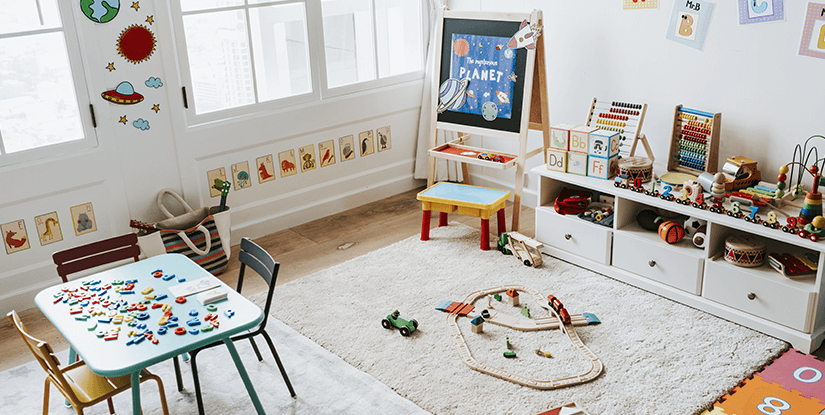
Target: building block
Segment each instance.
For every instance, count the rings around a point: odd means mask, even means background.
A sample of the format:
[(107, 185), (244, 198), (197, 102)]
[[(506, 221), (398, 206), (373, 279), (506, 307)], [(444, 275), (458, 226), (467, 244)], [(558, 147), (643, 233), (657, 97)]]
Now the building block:
[(590, 133), (589, 138), (589, 154), (594, 156), (606, 158), (615, 156), (619, 154), (620, 135), (618, 132), (601, 129)]
[(584, 176), (587, 175), (587, 167), (588, 155), (584, 153), (568, 152), (567, 155), (567, 173), (571, 173), (580, 175)]
[(736, 387), (728, 394), (719, 399), (722, 402), (714, 404), (728, 414), (758, 414), (761, 407), (761, 413), (775, 413), (785, 415), (808, 415), (821, 414), (825, 409), (825, 404), (814, 398), (809, 399), (801, 396), (799, 392), (786, 390), (776, 383), (765, 382), (761, 376), (755, 374), (753, 379), (746, 379), (742, 381), (741, 385)]
[(569, 124), (559, 124), (552, 127), (550, 132), (551, 136), (550, 143), (550, 148), (557, 150), (565, 151), (569, 151), (570, 130), (576, 126)]
[(618, 171), (618, 156), (614, 156), (609, 158), (604, 158), (590, 155), (588, 158), (587, 176), (605, 179), (609, 179), (615, 176)]
[(798, 391), (804, 398), (816, 398), (821, 402), (825, 402), (825, 362), (818, 360), (812, 355), (805, 354), (795, 349), (790, 349), (757, 374), (767, 382), (772, 382), (779, 385), (784, 389)]
[(590, 133), (599, 130), (595, 127), (582, 126), (578, 126), (570, 129), (570, 138), (569, 151), (587, 154), (590, 140)]
[(562, 172), (567, 172), (567, 152), (565, 151), (551, 149), (547, 149), (547, 162), (546, 167), (550, 170)]

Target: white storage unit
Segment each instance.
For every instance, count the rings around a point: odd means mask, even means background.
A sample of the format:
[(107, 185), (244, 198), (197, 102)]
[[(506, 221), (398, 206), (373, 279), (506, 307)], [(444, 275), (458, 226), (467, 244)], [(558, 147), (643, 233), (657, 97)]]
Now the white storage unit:
[[(540, 165), (531, 171), (539, 177), (539, 204), (536, 208), (536, 239), (544, 244), (543, 252), (608, 276), (789, 342), (796, 348), (805, 352), (816, 350), (825, 338), (825, 306), (820, 300), (825, 293), (823, 285), (823, 270), (825, 266), (825, 241), (816, 242), (739, 219), (615, 187), (612, 181), (551, 171)], [(745, 268), (728, 263), (723, 259), (725, 238), (735, 234), (756, 236), (767, 242), (767, 252), (813, 253), (819, 257), (817, 273), (804, 279), (791, 280), (770, 268), (767, 261), (759, 267)], [(656, 233), (642, 229), (635, 220), (638, 211), (658, 208), (677, 214), (692, 216), (707, 221), (707, 244), (705, 249), (695, 248), (688, 237), (673, 245), (666, 244)], [(590, 223), (572, 215), (559, 215), (553, 208), (555, 198), (564, 187), (587, 190), (615, 196), (615, 217), (612, 228)], [(662, 175), (664, 168), (657, 165), (656, 172)]]

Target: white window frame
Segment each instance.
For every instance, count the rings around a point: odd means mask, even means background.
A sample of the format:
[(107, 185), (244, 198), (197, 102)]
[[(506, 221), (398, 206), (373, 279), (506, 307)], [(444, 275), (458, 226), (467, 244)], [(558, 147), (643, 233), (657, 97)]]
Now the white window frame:
[[(171, 28), (174, 39), (178, 76), (185, 91), (188, 108), (184, 109), (187, 128), (193, 128), (206, 124), (242, 118), (252, 117), (293, 106), (304, 104), (416, 80), (424, 78), (428, 34), (429, 28), (427, 6), (428, 0), (419, 0), (421, 17), (422, 68), (418, 71), (346, 85), (330, 89), (327, 84), (322, 8), (320, 0), (261, 0), (267, 3), (247, 3), (243, 5), (222, 7), (196, 11), (186, 12), (187, 15), (234, 10), (245, 10), (248, 22), (250, 8), (297, 3), (305, 4), (310, 73), (312, 92), (201, 114), (195, 113), (195, 94), (192, 81), (183, 22), (183, 14), (179, 1), (174, 0), (169, 2), (173, 23)], [(378, 76), (377, 40), (376, 43), (376, 76)], [(252, 49), (251, 32), (247, 31)], [(254, 89), (257, 102), (257, 85)], [(254, 56), (252, 56), (252, 66), (254, 67)], [(373, 24), (373, 33), (377, 30)]]
[[(56, 1), (60, 18), (60, 27), (5, 34), (0, 34), (0, 39), (16, 38), (27, 35), (34, 35), (59, 32), (63, 33), (70, 70), (82, 128), (85, 138), (62, 143), (52, 144), (8, 154), (0, 154), (0, 168), (6, 168), (14, 165), (58, 156), (97, 147), (99, 143), (95, 127), (92, 121), (92, 99), (87, 74), (84, 68), (77, 26), (78, 16), (74, 9), (79, 9), (74, 2)], [(0, 145), (4, 145), (1, 140)]]

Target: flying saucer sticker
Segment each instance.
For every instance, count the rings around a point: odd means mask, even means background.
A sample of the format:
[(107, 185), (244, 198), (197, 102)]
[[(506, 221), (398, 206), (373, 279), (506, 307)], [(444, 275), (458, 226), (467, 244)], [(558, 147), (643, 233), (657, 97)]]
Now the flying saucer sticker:
[(93, 232), (97, 230), (96, 222), (94, 213), (92, 203), (86, 203), (80, 205), (74, 206), (70, 208), (73, 223), (73, 227), (77, 236)]
[(137, 64), (149, 59), (155, 50), (156, 44), (156, 39), (153, 33), (145, 26), (136, 24), (128, 27), (122, 31), (118, 39), (117, 44), (118, 53), (125, 59), (133, 64)]
[(115, 89), (106, 91), (101, 94), (102, 98), (115, 104), (128, 105), (135, 104), (143, 101), (144, 97), (141, 93), (136, 93), (131, 83), (124, 81), (119, 84)]
[(233, 164), (232, 169), (234, 185), (236, 191), (243, 189), (252, 185), (251, 178), (249, 172), (249, 165), (247, 161), (242, 161), (244, 162)]
[(373, 154), (375, 151), (374, 139), (372, 130), (368, 130), (360, 133), (359, 136), (359, 140), (360, 154), (362, 157), (364, 156)]
[(317, 167), (316, 162), (316, 157), (315, 153), (314, 144), (310, 144), (299, 148), (299, 159), (301, 166), (301, 171), (305, 172), (313, 170)]
[(295, 154), (294, 150), (290, 149), (279, 153), (279, 164), (282, 178), (290, 176), (297, 174)]
[(58, 218), (57, 212), (53, 212), (35, 217), (35, 222), (41, 246), (43, 246), (63, 240), (63, 237)]
[(334, 145), (334, 140), (330, 140), (319, 143), (319, 147), (320, 167), (324, 167), (335, 164), (336, 161)]
[(378, 141), (378, 150), (379, 152), (391, 149), (391, 135), (390, 126), (387, 126), (376, 129), (376, 133)]
[(274, 172), (274, 168), (273, 157), (271, 154), (266, 156), (257, 158), (256, 163), (258, 175), (259, 184), (261, 184), (275, 179)]
[(209, 187), (209, 193), (212, 198), (220, 196), (222, 192), (222, 187), (215, 187), (214, 184), (217, 180), (221, 183), (226, 182), (226, 172), (224, 167), (219, 168), (207, 171), (207, 184)]
[(346, 161), (351, 160), (355, 158), (354, 141), (353, 135), (349, 135), (344, 137), (339, 138), (339, 146), (341, 153), (341, 160)]
[(108, 23), (116, 17), (119, 11), (120, 5), (119, 0), (80, 0), (80, 7), (84, 15), (90, 20), (96, 23)]
[[(512, 99), (514, 82), (510, 76), (515, 72), (516, 62), (515, 55), (509, 45), (514, 38), (476, 35), (452, 34), (452, 50), (450, 66), (450, 78), (441, 87), (439, 100), (443, 103), (453, 103), (447, 110), (478, 115), (482, 115), (487, 122), (498, 118), (510, 119), (512, 115)], [(527, 47), (523, 37), (521, 42), (516, 42), (515, 46)], [(495, 114), (489, 113), (495, 108)], [(526, 28), (530, 30), (529, 23)]]
[(10, 254), (31, 248), (26, 230), (24, 220), (19, 220), (1, 225), (0, 226), (0, 231), (2, 231), (6, 253)]

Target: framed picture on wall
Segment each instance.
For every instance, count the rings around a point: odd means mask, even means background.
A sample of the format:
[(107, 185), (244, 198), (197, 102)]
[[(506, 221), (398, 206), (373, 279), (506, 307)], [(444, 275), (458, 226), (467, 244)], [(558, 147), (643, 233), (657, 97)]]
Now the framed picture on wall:
[(274, 166), (273, 157), (271, 154), (266, 156), (260, 157), (256, 159), (256, 167), (258, 174), (259, 185), (275, 179), (274, 172)]
[(334, 140), (329, 140), (319, 143), (319, 147), (320, 167), (324, 167), (329, 166), (335, 164), (336, 161), (334, 145)]
[(234, 186), (236, 191), (249, 187), (253, 184), (252, 183), (249, 171), (249, 164), (246, 160), (232, 165), (232, 171)]
[(24, 220), (23, 219), (0, 225), (0, 230), (2, 231), (5, 248), (7, 254), (11, 254), (17, 252), (31, 248), (30, 247), (30, 242), (27, 233)]
[(699, 50), (703, 49), (714, 8), (714, 3), (702, 0), (677, 0), (674, 5), (666, 38), (682, 44)]
[(73, 222), (73, 226), (76, 236), (79, 236), (84, 234), (93, 232), (97, 230), (96, 221), (92, 203), (91, 202), (71, 207), (70, 210)]
[(738, 0), (739, 16), (739, 24), (747, 24), (777, 21), (781, 21), (785, 19), (784, 12), (784, 0)]
[(58, 218), (57, 212), (52, 212), (35, 217), (35, 223), (41, 246), (43, 246), (63, 240), (63, 237)]
[(339, 145), (341, 153), (341, 160), (346, 161), (351, 160), (355, 158), (355, 152), (354, 139), (353, 135), (348, 135), (343, 137), (339, 138)]
[[(207, 184), (209, 188), (210, 197), (217, 197), (221, 195), (221, 184), (226, 181), (226, 172), (224, 167), (219, 168), (207, 171)], [(216, 185), (216, 179), (219, 182)]]
[(391, 149), (392, 147), (390, 126), (386, 126), (377, 129), (376, 132), (377, 138), (378, 144), (377, 142), (379, 152)]
[(803, 34), (799, 52), (800, 55), (825, 59), (825, 4), (821, 3), (809, 3), (803, 30)]

